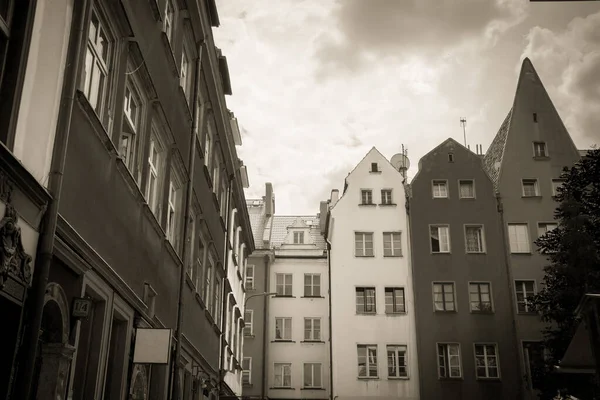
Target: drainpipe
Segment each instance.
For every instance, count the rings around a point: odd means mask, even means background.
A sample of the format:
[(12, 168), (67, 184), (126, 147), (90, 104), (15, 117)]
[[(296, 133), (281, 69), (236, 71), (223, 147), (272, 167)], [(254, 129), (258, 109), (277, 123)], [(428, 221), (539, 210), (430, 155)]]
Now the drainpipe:
[(332, 284), (331, 259), (330, 255), (331, 247), (331, 242), (326, 238), (327, 250), (328, 276), (329, 302), (329, 348), (330, 370), (330, 398), (333, 398), (334, 394), (334, 388), (333, 368), (334, 366), (333, 359), (332, 336), (333, 338), (332, 329), (332, 296), (331, 292), (332, 288)]
[(16, 399), (29, 399), (33, 383), (44, 304), (44, 298), (53, 256), (54, 241), (56, 230), (67, 152), (67, 148), (71, 125), (71, 119), (78, 82), (80, 61), (84, 53), (81, 49), (85, 35), (86, 17), (89, 10), (90, 0), (75, 1), (73, 12), (73, 34), (70, 39), (69, 47), (66, 61), (61, 104), (57, 121), (56, 132), (48, 184), (48, 190), (52, 196), (48, 210), (45, 214), (41, 232), (39, 238), (33, 280), (29, 300), (27, 305), (28, 313), (25, 330), (21, 345), (23, 351), (22, 366), (22, 373), (20, 382), (16, 387)]
[(193, 115), (192, 126), (189, 137), (188, 162), (188, 173), (189, 177), (186, 187), (186, 194), (184, 208), (184, 214), (185, 216), (183, 226), (184, 237), (182, 249), (182, 253), (184, 261), (180, 271), (180, 275), (176, 327), (176, 343), (172, 382), (173, 399), (178, 399), (179, 393), (179, 373), (181, 368), (180, 363), (181, 358), (182, 326), (184, 307), (184, 289), (186, 278), (186, 263), (188, 248), (187, 234), (190, 220), (190, 210), (192, 202), (193, 190), (193, 181), (195, 164), (196, 148), (196, 132), (198, 129), (198, 98), (202, 53), (205, 41), (203, 38), (198, 44), (195, 73), (194, 75), (193, 106)]
[[(500, 225), (501, 232), (504, 262), (507, 274), (507, 283), (508, 285), (512, 319), (511, 323), (513, 330), (514, 338), (517, 349), (517, 354), (520, 355), (522, 350), (518, 337), (516, 322), (516, 314), (517, 306), (513, 293), (514, 293), (513, 284), (514, 282), (511, 268), (510, 255), (510, 247), (507, 238), (507, 232), (505, 228), (505, 222), (501, 197), (499, 193), (496, 193), (497, 205), (497, 209), (500, 219)], [(521, 381), (518, 386), (518, 392), (517, 394), (518, 398), (524, 398), (522, 378), (525, 374), (523, 363), (521, 361), (521, 357), (519, 356), (518, 364), (519, 366), (518, 370)]]
[[(268, 336), (268, 306), (267, 302), (270, 296), (265, 296), (263, 306), (263, 355), (262, 372), (262, 376), (263, 380), (261, 390), (261, 400), (266, 399), (267, 373), (267, 360), (268, 354), (267, 350), (268, 342), (267, 338)], [(268, 292), (270, 287), (269, 284), (269, 268), (270, 254), (266, 254), (264, 258), (264, 272), (265, 292)]]

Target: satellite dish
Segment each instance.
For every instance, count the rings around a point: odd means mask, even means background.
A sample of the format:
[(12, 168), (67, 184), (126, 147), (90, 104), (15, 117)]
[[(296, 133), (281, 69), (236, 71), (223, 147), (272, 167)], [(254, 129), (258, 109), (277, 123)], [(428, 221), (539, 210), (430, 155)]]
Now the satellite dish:
[(407, 156), (401, 153), (400, 153), (393, 155), (390, 162), (394, 167), (397, 170), (401, 172), (410, 168), (410, 162)]

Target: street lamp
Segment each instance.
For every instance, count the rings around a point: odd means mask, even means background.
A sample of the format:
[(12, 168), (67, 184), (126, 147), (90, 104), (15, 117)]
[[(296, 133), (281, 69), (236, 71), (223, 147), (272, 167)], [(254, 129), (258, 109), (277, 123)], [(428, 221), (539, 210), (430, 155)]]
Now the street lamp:
[(278, 294), (275, 292), (264, 292), (262, 293), (254, 294), (249, 296), (245, 299), (244, 306), (244, 310), (245, 310), (247, 302), (252, 298), (254, 297), (265, 296), (274, 296)]

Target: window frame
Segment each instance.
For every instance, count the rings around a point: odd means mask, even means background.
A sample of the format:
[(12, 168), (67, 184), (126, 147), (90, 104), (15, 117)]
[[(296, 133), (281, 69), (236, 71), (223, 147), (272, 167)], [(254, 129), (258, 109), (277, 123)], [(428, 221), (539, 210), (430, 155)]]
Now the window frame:
[[(246, 308), (244, 311), (244, 320), (245, 326), (244, 324), (243, 332), (244, 336), (254, 336), (253, 327), (254, 314), (253, 316), (254, 311), (255, 310)], [(249, 327), (249, 331), (246, 335), (246, 331)], [(250, 316), (247, 320), (246, 316)]]
[[(551, 183), (552, 197), (556, 197), (558, 194), (558, 190), (557, 192), (558, 187), (562, 186), (566, 181), (566, 179), (558, 178), (553, 178), (552, 180), (551, 178)], [(555, 185), (556, 183), (560, 183), (559, 185)]]
[[(533, 157), (536, 158), (547, 158), (549, 157), (549, 153), (547, 143), (543, 141), (534, 141), (532, 142), (533, 150)], [(543, 154), (538, 155), (538, 154), (537, 150), (539, 145), (542, 145), (543, 153)]]
[[(383, 247), (383, 257), (403, 257), (402, 246), (402, 231), (387, 231), (382, 233)], [(386, 235), (390, 235), (390, 248), (391, 254), (386, 254)], [(397, 242), (398, 246), (398, 254), (396, 254), (396, 250), (394, 246)], [(398, 237), (397, 241), (394, 240), (396, 235)]]
[[(475, 180), (473, 179), (458, 179), (458, 189), (459, 199), (475, 199), (476, 197), (476, 193)], [(472, 192), (472, 196), (463, 196), (461, 188), (463, 183), (467, 183), (467, 182), (471, 184)]]
[[(319, 389), (323, 388), (323, 372), (322, 363), (309, 362), (307, 363), (303, 363), (302, 379), (302, 388), (307, 389)], [(311, 384), (306, 386), (306, 367), (310, 365), (311, 377)], [(319, 385), (315, 385), (315, 376), (318, 376), (315, 373), (315, 366), (318, 366), (319, 372), (318, 374), (320, 383)]]
[[(304, 317), (304, 333), (303, 337), (305, 342), (319, 342), (323, 341), (322, 336), (322, 317)], [(315, 321), (319, 321), (318, 338), (316, 334), (317, 330), (315, 327)], [(310, 321), (310, 329), (307, 329), (307, 322)], [(307, 338), (307, 333), (309, 334)]]
[[(432, 298), (433, 308), (435, 313), (454, 313), (458, 312), (458, 308), (456, 296), (456, 283), (453, 281), (432, 281)], [(446, 285), (451, 285), (452, 289), (452, 301), (453, 309), (448, 309), (446, 303), (447, 303), (446, 298), (447, 293), (445, 290)], [(440, 302), (436, 300), (435, 293), (441, 293), (442, 299), (443, 309), (437, 309), (436, 304)], [(436, 285), (440, 285), (442, 288), (442, 292), (435, 292)]]
[[(387, 344), (386, 347), (387, 371), (388, 379), (409, 379), (408, 347), (408, 344)], [(396, 369), (396, 375), (391, 375), (389, 370), (395, 366), (390, 365), (390, 351), (393, 351), (394, 355), (394, 360), (397, 364), (395, 367)], [(404, 362), (402, 367), (399, 362), (400, 358), (400, 354), (399, 350), (403, 348), (404, 352), (403, 356)], [(404, 368), (404, 374), (400, 373), (401, 368)]]
[(380, 204), (383, 205), (390, 205), (394, 204), (393, 201), (393, 189), (389, 188), (382, 188), (381, 191), (380, 196), (381, 194), (381, 200)]
[(373, 200), (373, 189), (361, 188), (360, 191), (360, 205), (373, 205), (375, 204)]
[[(460, 343), (454, 342), (436, 342), (436, 352), (437, 366), (438, 380), (446, 380), (463, 379), (462, 358), (462, 354), (461, 347)], [(458, 366), (459, 374), (454, 376), (452, 374), (451, 357), (455, 357), (458, 361)], [(450, 346), (455, 346), (458, 351), (456, 355), (450, 355)], [(440, 357), (443, 357), (445, 365), (443, 367), (440, 363)], [(440, 345), (445, 353), (440, 354)], [(446, 372), (444, 376), (441, 372), (442, 367)]]
[[(164, 137), (166, 135), (156, 118), (152, 118), (151, 127), (149, 138), (148, 151), (146, 160), (147, 174), (144, 191), (146, 202), (159, 222), (162, 213), (163, 191), (166, 179), (166, 171), (168, 156), (168, 151)], [(151, 179), (154, 178), (154, 184), (153, 193), (150, 193), (151, 189)], [(153, 160), (153, 150), (156, 149), (156, 166)]]
[[(439, 223), (441, 224), (429, 224), (429, 233), (428, 231), (429, 238), (430, 250), (431, 254), (450, 254), (452, 250), (451, 241), (450, 228), (450, 224), (445, 224)], [(447, 228), (447, 251), (442, 251), (442, 247), (441, 245), (442, 241), (440, 239), (441, 237), (439, 229), (442, 228)], [(438, 228), (437, 236), (438, 234), (438, 243), (439, 251), (434, 251), (433, 247), (433, 243), (432, 228)]]
[[(245, 267), (245, 275), (244, 286), (247, 291), (251, 290), (255, 290), (254, 283), (255, 264), (246, 264)], [(253, 274), (248, 274), (249, 268), (251, 269), (252, 273)], [(250, 285), (248, 284), (251, 283)]]
[[(319, 273), (304, 273), (304, 296), (302, 297), (322, 297), (321, 294), (321, 274)], [(315, 276), (318, 276), (319, 281), (318, 285), (315, 285)], [(308, 286), (306, 281), (307, 277), (310, 277), (310, 284), (309, 282)], [(307, 288), (310, 288), (310, 294), (307, 294)], [(318, 294), (315, 294), (315, 288), (319, 289), (318, 290)]]
[(177, 164), (175, 163), (174, 157), (171, 164), (171, 168), (169, 176), (169, 187), (167, 197), (167, 201), (165, 227), (165, 233), (167, 238), (177, 252), (180, 252), (181, 242), (181, 234), (183, 218), (183, 198), (185, 195), (185, 185), (182, 184), (183, 180)]
[[(165, 3), (163, 26), (163, 31), (166, 35), (170, 45), (173, 46), (174, 42), (174, 38), (176, 31), (176, 27), (177, 9), (175, 4), (173, 0), (166, 0)], [(169, 10), (169, 5), (173, 11), (170, 14)]]
[[(471, 313), (478, 314), (489, 314), (495, 312), (492, 287), (492, 282), (488, 281), (469, 281), (467, 287), (469, 295), (469, 308)], [(481, 291), (481, 285), (487, 285), (489, 298), (489, 310), (483, 309), (485, 310), (480, 309), (478, 310), (474, 309), (473, 304), (474, 303), (471, 299), (471, 294), (477, 294), (480, 306), (486, 302), (482, 302), (482, 294), (486, 294)], [(471, 287), (473, 285), (477, 285), (477, 292), (472, 292)]]
[[(292, 317), (275, 317), (275, 321), (274, 326), (275, 330), (274, 341), (279, 342), (279, 341), (284, 342), (289, 342), (293, 340), (293, 324)], [(278, 322), (280, 320), (282, 324), (280, 330), (281, 338), (277, 338)], [(289, 333), (289, 337), (286, 337), (286, 333)]]
[[(474, 342), (473, 345), (473, 351), (475, 370), (475, 376), (477, 380), (501, 380), (501, 372), (499, 354), (498, 347), (497, 343), (487, 342)], [(489, 376), (488, 366), (488, 362), (487, 347), (491, 345), (494, 349), (494, 353), (492, 357), (496, 359), (496, 364), (497, 376)], [(483, 355), (485, 364), (484, 366), (485, 370), (485, 376), (479, 376), (478, 370), (477, 359), (478, 358), (477, 351), (478, 346), (482, 346), (484, 351)]]
[[(465, 242), (465, 254), (484, 254), (487, 252), (486, 243), (485, 230), (483, 224), (464, 224), (463, 229), (464, 238)], [(468, 229), (472, 229), (473, 228), (478, 228), (480, 233), (480, 251), (475, 251), (469, 250), (468, 234), (467, 236)]]
[[(384, 290), (385, 307), (384, 308), (385, 314), (389, 315), (400, 314), (406, 314), (406, 291), (404, 287), (398, 286), (392, 286), (388, 287), (385, 287)], [(402, 306), (400, 311), (398, 311), (398, 305), (396, 299), (396, 291), (400, 291), (402, 294)], [(388, 292), (392, 292), (392, 311), (388, 313), (388, 301), (387, 303), (388, 295), (387, 297)]]
[[(509, 250), (511, 254), (531, 254), (531, 239), (530, 234), (529, 223), (525, 222), (526, 223), (520, 222), (508, 222), (507, 225), (507, 233), (509, 245)], [(520, 249), (520, 244), (516, 243), (518, 248), (513, 248), (513, 242), (517, 242), (518, 242), (518, 233), (515, 229), (515, 236), (514, 241), (511, 236), (511, 227), (525, 227), (526, 239), (526, 243), (527, 245), (525, 251), (516, 251)]]
[[(291, 273), (276, 273), (275, 276), (275, 292), (277, 293), (276, 297), (293, 297), (293, 274)], [(281, 285), (278, 283), (278, 279), (279, 275), (283, 277), (283, 281)], [(286, 278), (287, 276), (291, 277), (291, 281), (288, 285), (286, 282)], [(279, 285), (283, 287), (282, 294), (279, 294), (279, 288), (278, 290)], [(290, 294), (286, 294), (286, 289), (288, 286), (290, 290)]]
[[(243, 357), (241, 365), (242, 369), (242, 385), (251, 385), (252, 383), (252, 357)], [(244, 364), (247, 360), (248, 369), (244, 369)], [(244, 381), (245, 376), (247, 376), (247, 381)]]
[[(521, 181), (522, 193), (522, 197), (525, 198), (532, 198), (541, 197), (540, 187), (539, 186), (539, 182), (537, 178), (522, 178)], [(525, 188), (527, 183), (527, 185), (533, 184), (534, 191), (535, 195), (528, 195)]]
[[(148, 97), (143, 89), (143, 84), (139, 78), (134, 74), (126, 75), (123, 99), (123, 120), (119, 129), (118, 143), (114, 146), (118, 149), (119, 156), (139, 186), (140, 182), (140, 173), (143, 168), (143, 163), (139, 163), (143, 158), (144, 145), (147, 137), (146, 120), (146, 115), (148, 107)], [(137, 112), (134, 119), (127, 110), (126, 105), (132, 101), (137, 104)], [(127, 70), (135, 70), (132, 58), (128, 58), (127, 63)], [(128, 138), (128, 144), (124, 155), (122, 149), (124, 140), (124, 136)], [(130, 94), (129, 101), (127, 95), (128, 91)]]
[[(355, 307), (357, 315), (377, 315), (377, 291), (375, 286), (355, 286)], [(373, 302), (373, 307), (372, 311), (367, 311), (368, 300), (369, 298), (367, 291), (371, 291), (372, 289), (373, 295), (372, 294)], [(359, 311), (359, 295), (362, 291), (362, 301), (363, 311)]]
[[(558, 228), (558, 224), (555, 220), (554, 222), (538, 222), (537, 225), (537, 232), (538, 238), (542, 236), (544, 234)], [(547, 227), (548, 225), (552, 225), (555, 227), (554, 228), (549, 230), (547, 229), (542, 233), (540, 233), (541, 231), (542, 226)]]
[(293, 236), (293, 244), (305, 244), (304, 237), (305, 239), (305, 232), (303, 231), (294, 231), (292, 232)]
[[(292, 363), (281, 363), (274, 362), (274, 373), (273, 388), (292, 388), (293, 383), (292, 368)], [(277, 386), (277, 368), (281, 366), (281, 386)], [(285, 376), (286, 376), (285, 372), (286, 366), (289, 373), (289, 385), (285, 385)]]
[[(447, 199), (450, 197), (448, 181), (447, 179), (433, 179), (431, 188), (432, 188), (432, 198), (435, 199)], [(441, 187), (442, 183), (445, 190), (445, 196), (436, 195), (436, 186)]]
[[(358, 369), (357, 378), (360, 379), (379, 379), (379, 370), (378, 365), (379, 361), (378, 352), (378, 344), (357, 344), (357, 365)], [(365, 375), (361, 377), (360, 370), (360, 362), (361, 356), (359, 352), (364, 348), (365, 350)], [(375, 361), (370, 363), (369, 350), (374, 350)], [(374, 366), (376, 372), (375, 375), (371, 375), (371, 367)]]
[[(356, 231), (354, 233), (354, 257), (375, 257), (374, 232)], [(358, 254), (357, 239), (358, 235), (362, 235), (362, 242), (361, 240), (362, 248), (362, 254)], [(366, 244), (368, 243), (367, 239), (370, 235), (371, 241), (371, 248), (372, 254), (367, 254), (367, 248)]]
[[(516, 313), (520, 315), (537, 315), (537, 312), (529, 310), (530, 307), (527, 294), (528, 293), (524, 284), (530, 282), (533, 284), (533, 289), (531, 293), (534, 295), (537, 293), (537, 285), (535, 279), (514, 279), (514, 293), (515, 299)], [(519, 301), (519, 289), (522, 289), (523, 298), (522, 302)], [(520, 310), (520, 303), (524, 304), (525, 311)]]

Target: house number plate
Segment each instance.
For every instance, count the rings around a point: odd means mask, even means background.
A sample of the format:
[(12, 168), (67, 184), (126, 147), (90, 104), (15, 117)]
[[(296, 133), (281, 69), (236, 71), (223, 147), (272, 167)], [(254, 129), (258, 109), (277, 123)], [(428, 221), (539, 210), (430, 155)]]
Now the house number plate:
[(75, 298), (74, 300), (72, 316), (76, 318), (87, 318), (91, 309), (92, 303), (90, 299), (80, 298)]

